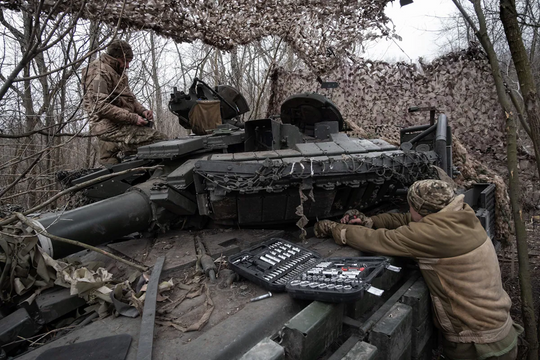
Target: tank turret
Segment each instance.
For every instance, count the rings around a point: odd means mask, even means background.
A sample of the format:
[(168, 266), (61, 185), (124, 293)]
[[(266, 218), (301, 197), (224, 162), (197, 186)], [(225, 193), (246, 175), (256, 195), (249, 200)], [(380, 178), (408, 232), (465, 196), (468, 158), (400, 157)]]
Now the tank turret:
[[(296, 222), (301, 227), (316, 219), (337, 217), (350, 208), (365, 209), (404, 194), (406, 188), (416, 180), (438, 176), (432, 165), (440, 166), (451, 175), (451, 132), (444, 114), (427, 125), (401, 129), (402, 144), (398, 147), (380, 139), (366, 139), (350, 137), (345, 133), (342, 115), (330, 100), (319, 94), (308, 93), (291, 96), (282, 104), (280, 117), (252, 120), (237, 127), (235, 117), (248, 109), (244, 97), (232, 88), (223, 86), (212, 89), (197, 79), (187, 93), (173, 91), (169, 107), (178, 117), (181, 124), (193, 127), (201, 120), (194, 109), (206, 100), (217, 106), (220, 122), (212, 128), (205, 128), (205, 135), (193, 135), (140, 147), (135, 159), (70, 180), (70, 185), (76, 185), (109, 174), (122, 174), (86, 187), (82, 194), (95, 203), (38, 220), (53, 234), (95, 245), (135, 232), (158, 228), (166, 229), (180, 222), (196, 219), (206, 219), (223, 226), (263, 226)], [(64, 256), (75, 249), (51, 242), (48, 246), (54, 257)], [(125, 174), (124, 170), (157, 166), (158, 170), (142, 170)]]

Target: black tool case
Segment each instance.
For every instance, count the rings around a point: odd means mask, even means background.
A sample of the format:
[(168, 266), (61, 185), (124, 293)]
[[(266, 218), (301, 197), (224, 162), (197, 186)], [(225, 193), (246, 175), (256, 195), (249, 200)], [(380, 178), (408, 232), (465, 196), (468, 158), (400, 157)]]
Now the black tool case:
[(229, 257), (229, 263), (232, 270), (249, 280), (268, 290), (279, 292), (284, 292), (286, 287), (287, 282), (304, 270), (310, 268), (316, 264), (320, 258), (320, 255), (295, 244), (279, 238), (273, 238), (260, 244)]
[(286, 291), (294, 298), (332, 302), (349, 302), (358, 300), (363, 297), (365, 291), (371, 288), (371, 281), (382, 273), (388, 264), (388, 259), (381, 257), (352, 257), (348, 258), (331, 258), (323, 259), (310, 268), (304, 271), (289, 281), (286, 286)]
[(377, 293), (378, 289), (371, 289), (371, 281), (382, 273), (385, 268), (389, 267), (389, 260), (384, 257), (347, 257), (322, 259), (319, 254), (282, 239), (274, 238), (229, 257), (229, 263), (231, 268), (242, 276), (268, 290), (279, 292), (287, 291), (294, 298), (332, 302), (347, 302), (359, 300), (368, 289)]

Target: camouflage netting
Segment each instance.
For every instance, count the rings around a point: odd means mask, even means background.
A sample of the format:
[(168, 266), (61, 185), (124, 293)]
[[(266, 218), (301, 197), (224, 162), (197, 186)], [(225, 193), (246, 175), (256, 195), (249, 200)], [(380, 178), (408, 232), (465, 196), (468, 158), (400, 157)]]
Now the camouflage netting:
[(500, 175), (506, 174), (505, 163), (506, 157), (504, 123), (504, 117), (499, 103), (486, 57), (476, 46), (466, 50), (446, 55), (429, 64), (416, 65), (400, 63), (396, 64), (368, 61), (350, 57), (342, 62), (341, 66), (325, 76), (324, 81), (339, 81), (339, 89), (321, 89), (315, 75), (307, 71), (291, 73), (279, 68), (274, 71), (268, 114), (280, 114), (280, 105), (290, 95), (301, 92), (319, 92), (331, 99), (340, 110), (346, 123), (354, 135), (367, 138), (382, 138), (399, 145), (399, 130), (403, 127), (428, 123), (429, 112), (407, 113), (410, 106), (434, 106), (442, 113), (447, 115), (454, 134), (453, 155), (454, 165), (462, 172), (455, 181), (466, 187), (476, 182), (492, 182), (497, 184), (497, 231), (500, 239), (507, 239), (509, 235), (510, 211), (506, 185)]
[[(98, 261), (85, 267), (79, 264), (70, 263), (52, 259), (42, 248), (37, 235), (31, 228), (19, 222), (11, 225), (4, 225), (0, 234), (0, 303), (20, 302), (22, 297), (29, 305), (45, 290), (56, 285), (70, 289), (70, 295), (77, 295), (85, 300), (91, 306), (84, 309), (87, 311), (96, 310), (101, 317), (105, 316), (114, 311), (122, 315), (133, 317), (142, 313), (146, 288), (135, 290), (131, 287), (139, 276), (139, 272), (133, 272), (128, 280), (120, 281), (104, 268), (98, 266)], [(170, 280), (165, 287), (160, 284), (160, 290), (168, 290), (174, 285)], [(149, 276), (145, 275), (144, 280), (139, 278), (140, 282), (145, 283)]]
[[(384, 13), (384, 8), (391, 0), (338, 0), (334, 1), (320, 0), (224, 0), (217, 1), (179, 0), (125, 1), (117, 0), (103, 1), (97, 0), (91, 1), (74, 0), (70, 1), (45, 1), (40, 10), (56, 13), (78, 13), (82, 5), (82, 18), (100, 20), (113, 26), (122, 18), (120, 25), (137, 30), (145, 29), (153, 30), (158, 34), (169, 37), (178, 42), (189, 42), (198, 39), (218, 48), (226, 50), (236, 45), (246, 44), (270, 35), (278, 36), (284, 39), (298, 56), (315, 71), (322, 72), (335, 67), (339, 60), (355, 43), (391, 35), (390, 21)], [(38, 8), (40, 1), (32, 0), (0, 0), (0, 7), (33, 12)]]
[(409, 106), (435, 106), (439, 112), (447, 115), (453, 128), (454, 135), (463, 142), (466, 147), (474, 152), (478, 151), (482, 153), (493, 151), (500, 153), (504, 145), (504, 118), (498, 101), (487, 60), (482, 52), (475, 46), (468, 50), (450, 54), (434, 61), (430, 64), (422, 64), (420, 69), (417, 65), (403, 63), (391, 64), (366, 60), (350, 57), (342, 62), (338, 69), (325, 75), (324, 80), (340, 82), (337, 89), (322, 90), (314, 75), (308, 71), (289, 73), (282, 69), (275, 69), (273, 76), (271, 96), (268, 114), (279, 114), (281, 103), (290, 95), (301, 92), (319, 92), (331, 99), (341, 112), (345, 121), (353, 131), (359, 131), (362, 137), (382, 136), (399, 144), (399, 131), (402, 127), (426, 123), (430, 113), (408, 113)]

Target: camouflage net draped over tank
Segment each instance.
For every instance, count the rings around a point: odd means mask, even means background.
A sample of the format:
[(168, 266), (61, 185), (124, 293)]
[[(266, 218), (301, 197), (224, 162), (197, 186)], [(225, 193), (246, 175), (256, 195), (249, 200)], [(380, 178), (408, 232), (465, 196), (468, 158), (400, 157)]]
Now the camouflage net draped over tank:
[(291, 73), (279, 67), (273, 72), (271, 97), (269, 104), (268, 114), (280, 113), (280, 104), (290, 95), (300, 92), (319, 92), (331, 99), (340, 111), (352, 134), (363, 138), (382, 138), (394, 144), (399, 144), (400, 129), (409, 126), (425, 124), (430, 113), (408, 113), (409, 106), (432, 107), (447, 115), (453, 132), (453, 162), (461, 173), (455, 180), (466, 188), (473, 183), (492, 182), (497, 185), (497, 234), (503, 241), (509, 237), (510, 210), (506, 184), (498, 174), (505, 174), (505, 146), (504, 117), (496, 93), (487, 59), (477, 46), (469, 49), (446, 55), (428, 64), (417, 65), (401, 63), (393, 64), (364, 60), (351, 56), (343, 61), (339, 67), (325, 76), (324, 81), (339, 81), (339, 89), (321, 89), (315, 75), (307, 71)]
[[(338, 59), (355, 43), (390, 35), (394, 36), (390, 26), (390, 21), (384, 13), (384, 8), (390, 0), (229, 0), (210, 1), (180, 0), (125, 1), (119, 0), (101, 1), (70, 0), (72, 1), (45, 1), (40, 9), (45, 12), (62, 13), (78, 13), (82, 8), (82, 17), (93, 20), (99, 20), (116, 27), (119, 17), (123, 18), (119, 25), (138, 30), (145, 29), (154, 31), (158, 34), (169, 37), (178, 42), (189, 42), (199, 39), (208, 44), (227, 51), (237, 45), (246, 44), (270, 35), (278, 36), (284, 39), (298, 56), (315, 71), (323, 72), (335, 67), (338, 63)], [(34, 0), (0, 0), (0, 6), (31, 12), (38, 8), (40, 1)]]

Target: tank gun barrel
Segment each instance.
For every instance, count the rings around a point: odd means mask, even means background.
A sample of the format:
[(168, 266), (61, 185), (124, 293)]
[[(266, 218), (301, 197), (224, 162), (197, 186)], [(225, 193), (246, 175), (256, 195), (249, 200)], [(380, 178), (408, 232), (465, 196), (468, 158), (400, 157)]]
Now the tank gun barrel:
[[(78, 241), (91, 245), (98, 245), (138, 231), (144, 231), (148, 229), (152, 219), (152, 208), (147, 196), (143, 193), (138, 191), (129, 191), (129, 192), (104, 200), (59, 214), (52, 215), (38, 220), (48, 232), (54, 235)], [(59, 242), (40, 236), (41, 248), (48, 249), (49, 255), (56, 259), (81, 250), (79, 247)]]

